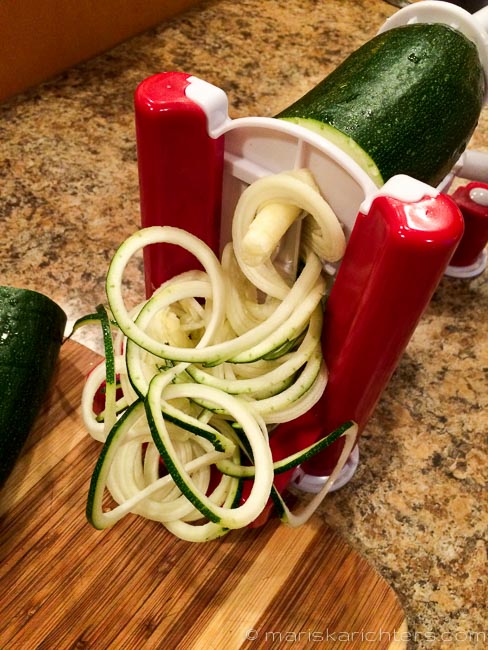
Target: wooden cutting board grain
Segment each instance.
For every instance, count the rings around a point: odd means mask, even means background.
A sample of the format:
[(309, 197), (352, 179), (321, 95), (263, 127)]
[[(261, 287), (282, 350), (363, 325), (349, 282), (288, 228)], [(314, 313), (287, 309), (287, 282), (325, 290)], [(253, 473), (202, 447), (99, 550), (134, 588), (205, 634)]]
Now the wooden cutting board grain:
[(108, 531), (95, 531), (86, 521), (84, 511), (89, 480), (100, 446), (85, 433), (78, 410), (84, 377), (100, 358), (94, 353), (71, 340), (63, 345), (57, 378), (23, 454), (0, 496), (0, 650), (57, 650), (72, 649), (115, 650), (281, 648), (302, 648), (399, 650), (406, 647), (407, 634), (402, 610), (395, 594), (381, 576), (334, 532), (316, 518), (296, 531), (271, 520), (261, 528), (233, 532), (218, 541), (195, 545), (175, 539), (160, 525), (130, 516)]

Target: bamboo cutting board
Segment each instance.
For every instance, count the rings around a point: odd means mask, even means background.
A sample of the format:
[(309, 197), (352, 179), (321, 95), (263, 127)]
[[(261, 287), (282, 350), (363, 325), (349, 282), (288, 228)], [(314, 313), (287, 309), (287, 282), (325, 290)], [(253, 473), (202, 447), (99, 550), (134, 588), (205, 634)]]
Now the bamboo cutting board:
[(78, 412), (83, 379), (100, 358), (83, 346), (70, 341), (63, 345), (58, 374), (45, 408), (12, 475), (0, 493), (0, 650), (59, 650), (79, 648), (96, 650), (217, 649), (306, 647), (389, 650), (405, 648), (407, 635), (403, 612), (393, 591), (373, 568), (332, 531), (316, 519), (296, 531), (271, 520), (263, 528), (233, 532), (215, 542), (192, 544), (175, 539), (159, 525), (130, 516), (108, 531), (96, 531), (86, 523), (84, 512), (88, 483), (100, 446), (86, 435)]

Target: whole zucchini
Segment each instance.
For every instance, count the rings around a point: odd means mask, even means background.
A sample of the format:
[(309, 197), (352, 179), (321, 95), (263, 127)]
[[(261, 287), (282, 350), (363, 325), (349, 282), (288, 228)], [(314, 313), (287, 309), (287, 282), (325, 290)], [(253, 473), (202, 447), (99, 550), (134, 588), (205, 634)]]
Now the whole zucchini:
[(39, 412), (55, 370), (66, 323), (66, 315), (62, 309), (48, 297), (34, 291), (6, 286), (0, 286), (0, 486), (2, 486), (12, 469)]
[(354, 52), (326, 78), (300, 99), (280, 113), (276, 117), (293, 121), (320, 133), (336, 143), (360, 164), (380, 186), (393, 175), (403, 173), (435, 186), (446, 176), (466, 147), (477, 124), (483, 103), (484, 75), (476, 46), (460, 32), (446, 25), (419, 23), (395, 28), (379, 34)]

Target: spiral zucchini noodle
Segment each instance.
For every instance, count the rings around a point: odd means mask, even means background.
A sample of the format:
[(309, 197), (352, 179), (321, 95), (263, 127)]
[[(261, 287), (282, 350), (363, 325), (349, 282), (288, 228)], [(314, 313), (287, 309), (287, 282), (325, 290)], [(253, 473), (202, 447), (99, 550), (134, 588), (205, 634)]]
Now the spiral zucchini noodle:
[[(185, 230), (167, 226), (153, 226), (137, 231), (118, 247), (105, 278), (108, 307), (99, 306), (96, 313), (78, 320), (73, 329), (95, 321), (102, 324), (105, 358), (87, 378), (82, 395), (82, 416), (89, 434), (103, 445), (90, 482), (86, 511), (89, 522), (98, 529), (110, 527), (130, 512), (161, 523), (176, 536), (189, 541), (206, 541), (255, 522), (272, 497), (284, 522), (295, 527), (305, 522), (320, 504), (349, 456), (358, 430), (354, 422), (348, 422), (313, 445), (274, 463), (268, 439), (275, 425), (298, 418), (320, 399), (327, 383), (327, 371), (321, 352), (323, 301), (328, 286), (323, 264), (340, 261), (346, 246), (341, 225), (306, 169), (266, 176), (249, 185), (238, 200), (233, 221), (232, 241), (225, 246), (220, 261), (207, 245)], [(131, 258), (146, 246), (160, 243), (174, 244), (190, 251), (204, 270), (187, 271), (168, 280), (136, 308), (128, 309), (123, 296), (124, 272)], [(319, 494), (297, 514), (291, 513), (273, 485), (275, 474), (291, 469), (341, 436), (346, 439), (339, 463)], [(299, 274), (291, 280), (282, 276), (272, 258), (284, 234), (298, 218), (302, 221)], [(252, 481), (246, 499), (241, 497), (243, 481)]]

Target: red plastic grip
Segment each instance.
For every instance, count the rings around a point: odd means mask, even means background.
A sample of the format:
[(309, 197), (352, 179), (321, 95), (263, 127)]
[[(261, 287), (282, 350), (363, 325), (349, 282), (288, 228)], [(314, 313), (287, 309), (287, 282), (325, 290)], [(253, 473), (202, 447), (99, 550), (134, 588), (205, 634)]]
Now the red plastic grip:
[[(135, 91), (135, 120), (140, 191), (141, 223), (143, 227), (155, 225), (169, 225), (179, 227), (189, 231), (204, 241), (218, 254), (220, 233), (220, 219), (224, 141), (223, 137), (213, 139), (208, 135), (207, 116), (202, 108), (186, 96), (185, 91), (189, 84), (190, 75), (180, 72), (164, 72), (150, 77), (141, 82)], [(148, 296), (163, 282), (176, 274), (196, 267), (196, 259), (185, 250), (164, 244), (159, 244), (144, 249), (144, 263), (146, 283), (146, 292)]]
[(465, 225), (465, 231), (462, 239), (454, 254), (450, 263), (451, 266), (462, 267), (470, 266), (475, 263), (482, 252), (488, 241), (488, 205), (479, 203), (471, 198), (471, 192), (474, 190), (481, 190), (488, 193), (488, 184), (477, 182), (471, 182), (464, 186), (457, 188), (452, 196), (460, 209), (464, 219)]
[[(326, 305), (323, 334), (323, 352), (329, 371), (328, 384), (321, 400), (307, 413), (293, 422), (281, 425), (273, 434), (273, 445), (277, 455), (285, 455), (317, 440), (348, 420), (356, 420), (360, 432), (364, 428), (408, 343), (423, 312), (428, 304), (463, 233), (463, 221), (459, 209), (448, 196), (439, 195), (410, 203), (386, 196), (379, 196), (373, 201), (368, 214), (359, 214), (349, 240), (345, 254)], [(319, 476), (329, 476), (339, 458), (344, 443), (339, 440), (303, 465), (305, 473)]]

